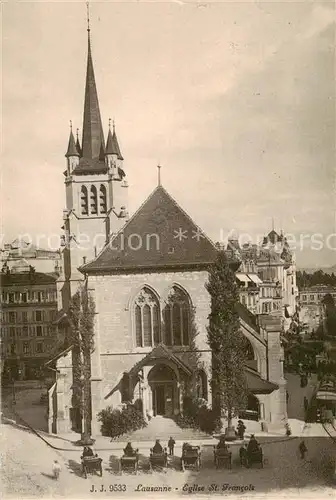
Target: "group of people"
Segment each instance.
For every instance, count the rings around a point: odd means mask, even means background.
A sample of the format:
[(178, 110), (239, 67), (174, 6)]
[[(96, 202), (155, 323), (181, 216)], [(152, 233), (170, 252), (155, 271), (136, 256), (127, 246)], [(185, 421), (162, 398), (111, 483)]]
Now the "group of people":
[(242, 466), (245, 465), (245, 466), (249, 463), (250, 459), (250, 457), (256, 454), (261, 454), (262, 452), (261, 447), (254, 434), (251, 434), (251, 435), (250, 439), (248, 443), (244, 443), (240, 448), (239, 453), (240, 458), (240, 462)]
[[(156, 439), (154, 446), (151, 449), (152, 453), (157, 454), (161, 454), (165, 453), (165, 449), (161, 444), (159, 439)], [(134, 449), (131, 442), (128, 442), (126, 446), (123, 451), (124, 451), (124, 455), (129, 457), (134, 456), (137, 454), (137, 450)], [(174, 453), (175, 440), (171, 437), (170, 438), (168, 442), (169, 455), (173, 455)]]

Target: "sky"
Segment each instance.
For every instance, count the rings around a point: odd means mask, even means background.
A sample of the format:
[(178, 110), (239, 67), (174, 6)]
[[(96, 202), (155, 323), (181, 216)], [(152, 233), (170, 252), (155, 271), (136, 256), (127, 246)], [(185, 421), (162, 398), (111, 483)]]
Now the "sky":
[[(291, 1), (283, 2), (218, 2), (180, 1), (162, 1), (90, 2), (92, 52), (101, 113), (106, 137), (109, 117), (114, 119), (129, 184), (129, 212), (133, 213), (157, 185), (157, 164), (161, 163), (161, 183), (211, 239), (224, 242), (229, 234), (254, 243), (273, 226), (289, 235), (300, 267), (326, 267), (336, 264), (335, 167), (335, 31), (333, 2)], [(64, 171), (70, 119), (82, 132), (84, 91), (87, 51), (86, 2), (12, 2), (2, 3), (2, 108), (1, 243), (10, 241), (19, 235), (61, 235), (62, 212), (65, 207)]]

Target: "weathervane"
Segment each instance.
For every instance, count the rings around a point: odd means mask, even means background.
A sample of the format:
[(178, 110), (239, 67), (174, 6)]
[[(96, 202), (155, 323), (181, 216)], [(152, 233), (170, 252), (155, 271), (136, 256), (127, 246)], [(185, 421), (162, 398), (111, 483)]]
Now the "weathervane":
[(89, 2), (86, 2), (87, 14), (87, 27), (88, 25), (87, 30), (89, 34), (90, 32), (90, 15)]

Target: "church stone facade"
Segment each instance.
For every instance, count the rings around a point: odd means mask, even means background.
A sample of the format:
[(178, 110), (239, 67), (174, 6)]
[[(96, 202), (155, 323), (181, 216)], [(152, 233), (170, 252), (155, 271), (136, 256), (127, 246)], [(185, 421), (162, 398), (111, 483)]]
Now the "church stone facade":
[[(128, 220), (125, 192), (127, 187), (125, 170), (115, 130), (109, 129), (106, 145), (103, 135), (89, 39), (82, 146), (70, 132), (65, 177), (67, 206), (64, 216), (64, 274), (58, 282), (59, 327), (66, 332), (66, 311), (71, 296), (81, 283), (85, 283), (95, 302), (94, 350), (91, 360), (91, 384), (92, 434), (97, 435), (100, 431), (96, 413), (108, 406), (119, 407), (123, 402), (141, 400), (144, 415), (147, 419), (160, 415), (172, 418), (183, 411), (183, 398), (191, 393), (211, 404), (211, 353), (207, 341), (208, 316), (210, 312), (210, 297), (206, 289), (209, 267), (216, 257), (218, 250), (160, 183), (135, 214)], [(239, 305), (241, 328), (245, 336), (248, 359), (245, 369), (250, 394), (249, 411), (271, 425), (280, 426), (286, 416), (285, 382), (283, 372), (280, 336), (282, 328), (281, 319), (262, 315), (255, 317), (245, 306)], [(50, 393), (50, 429), (61, 434), (74, 428), (71, 387), (74, 358), (71, 347), (54, 358), (58, 371), (55, 384)], [(107, 236), (101, 248), (89, 248), (84, 251), (78, 243), (79, 233), (88, 234), (90, 238), (102, 232)]]

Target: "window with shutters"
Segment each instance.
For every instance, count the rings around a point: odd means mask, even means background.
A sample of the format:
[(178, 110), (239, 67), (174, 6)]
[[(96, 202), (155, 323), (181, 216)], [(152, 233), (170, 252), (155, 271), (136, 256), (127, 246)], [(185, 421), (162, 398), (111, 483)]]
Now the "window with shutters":
[(97, 190), (95, 186), (93, 185), (91, 186), (90, 195), (90, 210), (91, 214), (95, 215), (98, 211), (97, 206), (98, 205), (97, 200)]
[(81, 214), (84, 215), (88, 215), (88, 192), (86, 187), (82, 185), (81, 190)]
[(191, 310), (190, 301), (186, 292), (178, 287), (173, 287), (170, 293), (164, 309), (164, 343), (167, 345), (187, 346), (190, 342), (190, 332)]
[(160, 307), (159, 302), (155, 294), (148, 288), (144, 287), (137, 296), (135, 300), (134, 311), (135, 337), (137, 347), (150, 347), (159, 343), (160, 343)]

